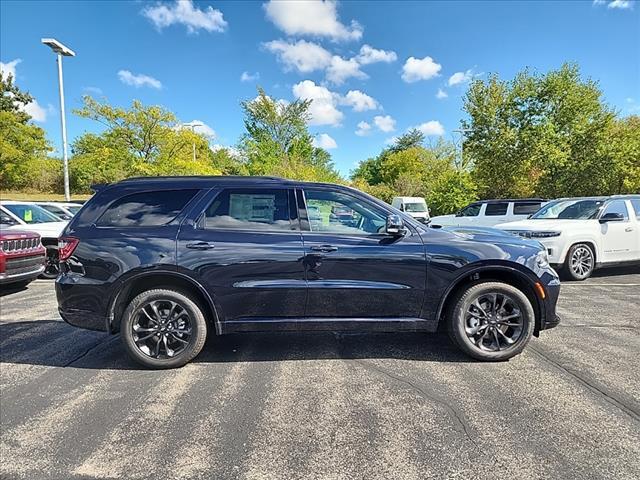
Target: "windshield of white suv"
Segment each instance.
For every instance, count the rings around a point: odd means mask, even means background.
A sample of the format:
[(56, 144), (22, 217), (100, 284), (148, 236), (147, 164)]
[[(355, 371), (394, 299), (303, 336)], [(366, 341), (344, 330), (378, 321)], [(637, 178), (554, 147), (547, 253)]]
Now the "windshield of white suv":
[(28, 224), (32, 224), (50, 222), (60, 222), (59, 218), (37, 205), (29, 204), (5, 204), (2, 206)]
[(405, 203), (404, 206), (404, 211), (409, 212), (418, 213), (422, 213), (427, 211), (426, 206), (424, 203)]
[(560, 200), (548, 203), (530, 218), (534, 219), (592, 219), (596, 218), (605, 200), (587, 199), (574, 199), (572, 200)]

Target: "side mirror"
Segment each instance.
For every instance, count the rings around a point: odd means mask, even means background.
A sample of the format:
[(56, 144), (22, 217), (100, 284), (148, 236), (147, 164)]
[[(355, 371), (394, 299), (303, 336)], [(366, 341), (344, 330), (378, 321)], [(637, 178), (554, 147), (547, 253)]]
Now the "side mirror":
[(600, 218), (599, 221), (602, 224), (609, 222), (625, 221), (624, 220), (624, 218), (623, 214), (610, 212), (611, 213), (607, 213)]
[(463, 215), (462, 216), (462, 211), (459, 211), (455, 213), (455, 217), (462, 217)]
[(406, 231), (403, 220), (399, 215), (391, 214), (387, 216), (386, 223), (386, 233), (392, 235), (396, 236), (403, 235)]

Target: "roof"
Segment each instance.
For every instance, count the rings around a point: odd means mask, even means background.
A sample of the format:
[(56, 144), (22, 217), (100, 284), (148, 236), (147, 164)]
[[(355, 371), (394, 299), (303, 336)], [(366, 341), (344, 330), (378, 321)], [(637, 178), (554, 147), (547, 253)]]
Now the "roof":
[[(310, 182), (300, 181), (270, 176), (240, 176), (229, 175), (225, 176), (174, 176), (140, 177), (132, 177), (107, 186), (111, 187), (116, 185), (129, 186), (138, 186), (168, 184), (178, 184), (181, 188), (188, 187), (210, 188), (221, 185), (250, 185), (254, 186), (271, 185), (279, 185), (296, 186), (300, 185), (321, 186), (337, 186), (343, 188), (349, 188), (348, 186), (319, 182)], [(102, 189), (108, 185), (97, 187)]]
[(473, 204), (486, 203), (494, 203), (517, 202), (547, 202), (547, 199), (539, 198), (518, 198), (516, 199), (495, 199), (479, 200), (471, 203)]

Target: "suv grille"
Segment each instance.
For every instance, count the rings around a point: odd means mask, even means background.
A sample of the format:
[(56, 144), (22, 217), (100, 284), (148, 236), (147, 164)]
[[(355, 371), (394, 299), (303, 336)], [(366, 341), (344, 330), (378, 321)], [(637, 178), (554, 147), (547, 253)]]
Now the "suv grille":
[(33, 249), (38, 248), (40, 243), (40, 238), (27, 238), (26, 239), (6, 240), (1, 241), (2, 250), (6, 253), (11, 252), (20, 252)]
[(5, 271), (8, 276), (23, 274), (39, 270), (44, 264), (45, 258), (45, 254), (38, 254), (29, 256), (17, 258), (7, 258), (5, 265)]

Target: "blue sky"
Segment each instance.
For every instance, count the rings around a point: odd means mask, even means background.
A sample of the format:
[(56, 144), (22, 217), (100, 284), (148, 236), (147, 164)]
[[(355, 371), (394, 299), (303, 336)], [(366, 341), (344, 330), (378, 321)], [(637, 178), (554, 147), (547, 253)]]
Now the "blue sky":
[(71, 2), (1, 1), (0, 65), (4, 71), (15, 71), (18, 86), (31, 92), (38, 104), (28, 107), (56, 147), (61, 143), (55, 57), (39, 40), (43, 37), (54, 37), (73, 48), (78, 56), (64, 60), (65, 88), (69, 142), (84, 132), (99, 130), (99, 125), (71, 114), (72, 109), (80, 106), (83, 93), (125, 106), (135, 99), (169, 108), (184, 122), (196, 120), (204, 123), (213, 143), (232, 147), (244, 131), (239, 101), (255, 97), (258, 84), (276, 99), (312, 98), (311, 132), (331, 153), (340, 171), (346, 175), (358, 161), (378, 153), (389, 139), (416, 125), (433, 138), (442, 135), (452, 140), (463, 116), (462, 99), (469, 78), (495, 73), (510, 79), (524, 66), (542, 72), (559, 67), (565, 61), (578, 62), (584, 75), (599, 81), (607, 102), (625, 115), (640, 112), (640, 4), (624, 0), (545, 2), (498, 1), (494, 2), (289, 2), (182, 2), (75, 1)]

